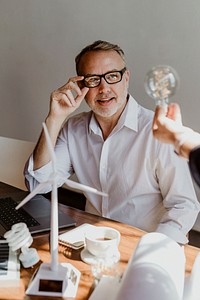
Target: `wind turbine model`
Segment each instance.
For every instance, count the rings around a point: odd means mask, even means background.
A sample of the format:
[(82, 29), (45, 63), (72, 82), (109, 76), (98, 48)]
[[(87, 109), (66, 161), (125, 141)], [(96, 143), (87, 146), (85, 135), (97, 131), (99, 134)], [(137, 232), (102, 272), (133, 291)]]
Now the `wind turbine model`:
[[(48, 147), (52, 162), (53, 173), (52, 173), (47, 181), (38, 185), (16, 208), (17, 210), (21, 207), (33, 197), (41, 191), (43, 187), (50, 183), (52, 185), (51, 200), (51, 225), (50, 223), (51, 231), (50, 235), (51, 245), (50, 249), (51, 255), (51, 263), (42, 263), (34, 276), (27, 289), (26, 294), (34, 295), (49, 296), (75, 297), (80, 277), (80, 272), (74, 267), (68, 263), (58, 263), (58, 208), (57, 185), (57, 181), (59, 177), (57, 171), (56, 162), (56, 158), (49, 134), (45, 123), (43, 123), (43, 127)], [(66, 184), (70, 187), (108, 197), (107, 193), (102, 192), (90, 187), (73, 181), (66, 178), (64, 180)]]

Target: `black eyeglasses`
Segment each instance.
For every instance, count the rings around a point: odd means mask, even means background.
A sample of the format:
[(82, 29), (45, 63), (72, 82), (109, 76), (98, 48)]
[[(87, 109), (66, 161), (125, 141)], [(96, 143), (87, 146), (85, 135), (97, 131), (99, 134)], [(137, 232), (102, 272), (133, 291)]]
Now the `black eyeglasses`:
[(103, 79), (109, 84), (113, 84), (117, 83), (121, 81), (124, 73), (125, 73), (126, 69), (126, 67), (125, 66), (122, 70), (118, 71), (114, 71), (108, 72), (104, 74), (100, 75), (86, 75), (83, 80), (85, 87), (92, 88), (99, 86), (101, 82), (101, 78), (105, 78)]

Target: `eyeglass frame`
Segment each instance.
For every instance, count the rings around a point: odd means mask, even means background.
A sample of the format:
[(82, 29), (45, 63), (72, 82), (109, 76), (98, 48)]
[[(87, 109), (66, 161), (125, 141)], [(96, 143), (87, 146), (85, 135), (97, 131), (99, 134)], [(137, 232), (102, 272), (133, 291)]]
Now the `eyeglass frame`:
[[(105, 79), (106, 83), (111, 84), (115, 84), (121, 82), (122, 79), (124, 74), (127, 69), (125, 66), (122, 70), (110, 71), (105, 73), (101, 75), (97, 74), (89, 75), (84, 76), (84, 79), (82, 81), (85, 87), (91, 88), (95, 88), (99, 86), (101, 83), (101, 79), (104, 78), (104, 81)], [(121, 77), (119, 81), (111, 83), (106, 80), (106, 75), (111, 73), (115, 73), (116, 72), (120, 73)], [(98, 84), (99, 85), (96, 85), (92, 87), (86, 85), (85, 83), (85, 79), (88, 78), (93, 77), (96, 76), (100, 78), (100, 80)]]

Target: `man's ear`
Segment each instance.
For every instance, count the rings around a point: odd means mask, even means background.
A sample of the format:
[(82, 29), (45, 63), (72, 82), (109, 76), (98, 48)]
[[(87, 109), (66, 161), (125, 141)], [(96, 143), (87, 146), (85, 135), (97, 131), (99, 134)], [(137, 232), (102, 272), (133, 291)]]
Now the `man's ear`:
[(130, 71), (128, 70), (126, 70), (125, 75), (126, 80), (129, 81), (130, 77)]
[(127, 90), (129, 87), (130, 73), (129, 69), (128, 71), (127, 69), (125, 73), (124, 76), (125, 74), (125, 78), (127, 85)]

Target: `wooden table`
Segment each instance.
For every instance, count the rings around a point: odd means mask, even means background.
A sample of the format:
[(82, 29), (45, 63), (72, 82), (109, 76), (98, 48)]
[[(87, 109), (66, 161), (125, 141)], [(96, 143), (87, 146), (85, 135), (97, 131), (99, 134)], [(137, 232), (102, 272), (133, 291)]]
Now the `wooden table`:
[[(99, 226), (99, 225), (112, 227), (118, 230), (121, 234), (121, 239), (119, 249), (121, 256), (119, 266), (122, 272), (124, 271), (131, 255), (135, 248), (140, 237), (146, 233), (134, 227), (90, 214), (87, 213), (80, 210), (62, 205), (60, 205), (61, 210), (76, 220), (77, 227), (78, 226), (84, 223), (88, 223)], [(81, 300), (88, 299), (93, 288), (93, 283), (94, 279), (91, 272), (91, 266), (81, 261), (80, 256), (80, 251), (71, 250), (61, 246), (59, 246), (59, 261), (71, 263), (73, 265), (81, 272), (81, 276), (78, 289), (77, 295), (75, 299)], [(25, 269), (21, 267), (21, 274), (20, 287), (14, 288), (0, 288), (0, 299), (13, 299), (11, 300), (33, 299), (37, 300), (44, 299), (60, 299), (62, 298), (48, 297), (43, 297), (29, 296), (25, 295), (25, 291), (35, 268)], [(34, 236), (34, 243), (31, 245), (37, 249), (42, 262), (50, 262), (49, 241), (49, 234), (40, 235)], [(189, 274), (192, 268), (196, 256), (200, 249), (198, 248), (187, 245), (185, 246), (186, 262), (186, 274)], [(20, 190), (6, 184), (0, 182), (0, 197), (13, 194), (20, 193)]]

